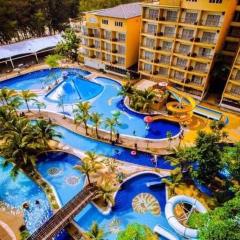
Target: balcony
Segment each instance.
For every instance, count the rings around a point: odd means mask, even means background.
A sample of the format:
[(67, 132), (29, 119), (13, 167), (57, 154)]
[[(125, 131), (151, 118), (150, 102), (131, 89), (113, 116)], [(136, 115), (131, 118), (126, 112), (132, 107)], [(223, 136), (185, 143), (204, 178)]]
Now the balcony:
[(221, 27), (222, 24), (223, 23), (217, 20), (201, 20), (200, 22), (199, 20), (199, 25), (209, 27)]
[(181, 18), (180, 21), (181, 23), (193, 25), (198, 25), (198, 22), (196, 18), (191, 18), (187, 17), (185, 18)]
[(177, 38), (181, 40), (181, 39), (184, 40), (190, 41), (194, 41), (194, 39), (193, 35), (190, 35), (180, 34), (176, 36), (178, 37)]
[(113, 49), (112, 52), (113, 53), (115, 54), (119, 52), (118, 51), (117, 49)]
[(168, 37), (175, 37), (175, 32), (164, 32), (163, 34), (164, 38), (165, 36)]

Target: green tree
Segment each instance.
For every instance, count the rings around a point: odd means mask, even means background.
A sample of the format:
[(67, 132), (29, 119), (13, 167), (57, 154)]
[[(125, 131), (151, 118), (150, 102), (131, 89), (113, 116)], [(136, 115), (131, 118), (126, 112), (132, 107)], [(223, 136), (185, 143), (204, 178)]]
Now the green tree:
[(92, 120), (93, 125), (95, 128), (95, 130), (97, 138), (99, 138), (98, 129), (102, 122), (102, 115), (96, 112), (93, 112), (90, 117), (91, 122)]
[(117, 240), (158, 240), (158, 236), (154, 234), (150, 228), (148, 226), (139, 224), (137, 223), (132, 223), (134, 224), (129, 224), (126, 229), (118, 233)]
[(105, 234), (103, 229), (99, 227), (99, 225), (95, 222), (93, 222), (89, 231), (85, 233), (87, 237), (91, 240), (105, 240)]
[(240, 195), (237, 195), (232, 199), (224, 203), (224, 206), (218, 207), (213, 210), (208, 212), (209, 213), (203, 214), (195, 213), (191, 215), (189, 221), (189, 225), (193, 228), (198, 228), (200, 232), (198, 238), (200, 240), (228, 240), (226, 239), (236, 240), (240, 239)]
[(91, 105), (90, 102), (81, 102), (75, 105), (77, 107), (73, 110), (74, 114), (74, 120), (76, 124), (80, 124), (83, 123), (85, 127), (86, 135), (88, 135), (88, 127), (87, 123), (90, 119), (91, 115), (90, 114)]
[(226, 166), (226, 167), (230, 173), (231, 177), (236, 180), (240, 182), (240, 143), (238, 143), (234, 145), (236, 146), (230, 147), (226, 147), (224, 150), (223, 157), (223, 161)]
[(78, 56), (79, 40), (77, 36), (73, 30), (71, 29), (66, 29), (63, 35), (62, 36), (63, 40), (56, 46), (56, 52), (59, 54), (75, 61), (77, 60)]
[(168, 147), (170, 150), (172, 140), (174, 140), (172, 138), (173, 136), (171, 131), (167, 131), (166, 133), (166, 137), (167, 137), (169, 143)]
[(19, 95), (20, 95), (21, 99), (22, 98), (26, 105), (28, 110), (28, 112), (30, 112), (29, 103), (31, 101), (36, 101), (37, 99), (37, 94), (36, 94), (29, 90), (22, 90)]
[(9, 104), (11, 101), (12, 100), (17, 96), (17, 92), (15, 90), (6, 88), (2, 88), (1, 90), (0, 88), (0, 101), (1, 101), (3, 105), (9, 105)]
[(223, 164), (221, 156), (221, 152), (218, 144), (217, 143), (219, 142), (220, 138), (218, 134), (211, 133), (207, 133), (201, 130), (198, 134), (196, 141), (197, 157), (197, 169), (193, 171), (193, 176), (197, 178), (200, 182), (207, 184), (212, 183), (219, 172), (220, 172), (223, 166)]
[(115, 132), (115, 128), (117, 125), (116, 119), (114, 117), (112, 118), (106, 118), (105, 123), (105, 127), (110, 130), (110, 140), (112, 143), (113, 139), (113, 133)]
[(115, 202), (114, 199), (113, 195), (118, 189), (118, 188), (114, 186), (111, 182), (107, 181), (103, 181), (98, 187), (97, 193), (96, 194), (95, 199), (102, 199), (107, 206), (113, 206)]
[(46, 104), (43, 102), (35, 101), (35, 103), (33, 104), (35, 104), (37, 108), (39, 113), (41, 112), (41, 109), (46, 108)]

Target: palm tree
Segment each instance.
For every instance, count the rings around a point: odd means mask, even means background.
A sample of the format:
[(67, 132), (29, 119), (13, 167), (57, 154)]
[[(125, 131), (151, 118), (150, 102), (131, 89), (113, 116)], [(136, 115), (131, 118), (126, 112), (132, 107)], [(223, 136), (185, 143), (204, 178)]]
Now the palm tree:
[(163, 182), (168, 186), (168, 189), (170, 193), (170, 195), (174, 195), (176, 192), (176, 188), (182, 185), (183, 185), (183, 175), (180, 168), (175, 168), (175, 169), (171, 171), (171, 174), (169, 178), (163, 178), (162, 181)]
[(85, 156), (83, 160), (86, 161), (92, 162), (92, 163), (96, 162), (96, 161), (98, 158), (98, 156), (95, 152), (91, 151), (87, 151), (86, 153), (85, 151)]
[(90, 174), (93, 172), (93, 168), (92, 163), (91, 163), (87, 161), (82, 161), (82, 164), (80, 165), (75, 166), (74, 169), (75, 169), (86, 175), (88, 182), (88, 184), (91, 184), (90, 178)]
[(101, 120), (102, 115), (96, 112), (93, 112), (90, 117), (91, 121), (92, 121), (95, 128), (95, 130), (97, 138), (99, 138), (98, 129), (101, 123), (102, 123), (102, 118)]
[(10, 100), (12, 101), (9, 101), (9, 105), (8, 106), (15, 112), (16, 116), (18, 115), (17, 111), (22, 104), (22, 100), (19, 96), (15, 96), (15, 97)]
[(35, 104), (38, 109), (39, 113), (40, 113), (42, 108), (46, 108), (46, 104), (42, 102), (36, 101)]
[(128, 97), (129, 99), (129, 104), (131, 103), (131, 99), (135, 91), (135, 90), (132, 85), (132, 84), (128, 82), (129, 83), (127, 83), (123, 85), (122, 85), (121, 89), (118, 93), (119, 96)]
[(108, 181), (103, 181), (98, 187), (97, 193), (96, 194), (95, 199), (102, 199), (106, 205), (110, 205), (113, 206), (115, 201), (114, 200), (113, 194), (118, 190), (118, 187), (112, 185), (112, 183)]
[(90, 112), (89, 112), (91, 108), (91, 104), (88, 102), (81, 102), (77, 104), (76, 103), (76, 107), (73, 111), (75, 115), (74, 114), (74, 119), (75, 123), (79, 124), (83, 122), (83, 123), (85, 127), (86, 135), (88, 135), (88, 127), (87, 122), (90, 118)]
[(48, 145), (49, 140), (53, 140), (55, 138), (61, 138), (62, 136), (61, 134), (56, 132), (54, 128), (55, 125), (44, 120), (37, 120), (36, 123), (34, 130), (35, 130), (37, 135), (38, 135), (39, 141), (43, 141), (42, 142), (48, 149), (49, 147), (49, 143)]
[(29, 101), (36, 101), (37, 96), (38, 95), (29, 90), (22, 90), (20, 93), (20, 97), (22, 98), (26, 105), (28, 110), (28, 112), (30, 112), (29, 103)]
[(0, 99), (3, 104), (9, 105), (9, 103), (12, 99), (13, 98), (17, 96), (17, 92), (15, 90), (6, 88), (2, 88), (1, 90), (0, 88)]
[(105, 123), (105, 127), (110, 130), (110, 140), (112, 143), (113, 139), (113, 133), (115, 132), (115, 128), (116, 126), (120, 126), (122, 124), (119, 121), (117, 116), (113, 116), (112, 118), (106, 118)]
[(144, 89), (146, 90), (142, 91), (141, 96), (143, 108), (142, 110), (145, 111), (149, 112), (149, 107), (150, 109), (151, 104), (153, 104), (153, 103), (156, 98), (156, 94), (150, 89)]
[(166, 137), (167, 137), (169, 143), (168, 147), (170, 150), (171, 143), (173, 139), (172, 138), (172, 132), (171, 131), (167, 131), (166, 133)]
[(103, 229), (99, 227), (99, 226), (96, 222), (93, 222), (92, 226), (91, 224), (91, 228), (90, 231), (89, 231), (85, 233), (88, 238), (92, 240), (104, 240), (105, 238), (104, 239), (105, 234)]

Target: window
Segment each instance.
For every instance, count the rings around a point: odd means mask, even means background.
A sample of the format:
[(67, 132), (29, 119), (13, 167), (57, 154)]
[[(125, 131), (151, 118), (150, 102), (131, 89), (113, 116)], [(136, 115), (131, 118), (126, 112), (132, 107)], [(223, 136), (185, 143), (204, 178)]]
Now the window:
[(197, 22), (197, 20), (198, 14), (196, 13), (190, 12), (186, 12), (184, 22), (186, 23), (195, 24), (193, 23)]
[(105, 43), (105, 50), (107, 51), (111, 51), (111, 44), (107, 43)]
[(152, 65), (150, 64), (144, 64), (144, 70), (147, 71), (151, 72), (152, 70)]
[(206, 24), (204, 25), (211, 26), (219, 26), (221, 16), (219, 15), (208, 15), (207, 17)]
[(203, 57), (210, 57), (211, 55), (211, 49), (207, 48), (200, 48), (199, 51), (199, 55)]
[(152, 19), (157, 20), (158, 19), (159, 11), (155, 9), (149, 9), (149, 17), (148, 15), (149, 19)]
[(165, 75), (168, 75), (168, 69), (166, 68), (160, 67), (159, 70), (159, 74), (167, 76)]
[(100, 34), (99, 30), (95, 29), (93, 29), (93, 33), (95, 37), (99, 37), (100, 35)]
[(94, 44), (95, 48), (100, 48), (100, 42), (96, 40), (94, 40)]
[(123, 22), (115, 21), (115, 26), (120, 27), (124, 26), (123, 25)]
[(234, 86), (236, 87), (232, 87), (230, 91), (232, 93), (238, 95), (240, 95), (240, 87), (238, 86)]
[(183, 80), (184, 76), (184, 73), (183, 72), (175, 71), (174, 76), (176, 79)]
[(107, 54), (106, 55), (106, 61), (110, 62), (111, 60), (111, 55)]
[(215, 3), (219, 4), (222, 3), (222, 0), (209, 0), (209, 3)]
[(198, 85), (202, 85), (202, 77), (193, 75), (191, 79), (193, 83), (197, 84)]
[(177, 19), (177, 15), (178, 15), (177, 11), (172, 11), (168, 10), (166, 14), (166, 20), (169, 21), (174, 21), (174, 23)]
[(118, 57), (118, 63), (124, 65), (125, 63), (125, 59), (122, 57)]
[(165, 40), (162, 44), (162, 49), (165, 50), (172, 50), (172, 42), (167, 42)]
[(228, 34), (229, 36), (234, 37), (240, 37), (240, 28), (239, 27), (235, 27), (231, 26), (229, 29)]
[(125, 47), (120, 45), (118, 47), (118, 52), (121, 54), (125, 54)]
[(155, 43), (154, 39), (148, 38), (146, 38), (145, 41), (145, 46), (151, 48), (155, 47), (154, 46), (154, 41)]
[(157, 26), (152, 24), (148, 24), (147, 27), (147, 33), (151, 33), (152, 34), (156, 33), (157, 27)]
[(109, 31), (104, 31), (104, 38), (107, 39), (111, 39), (111, 32)]
[(194, 32), (194, 30), (184, 29), (183, 28), (182, 34), (182, 38), (186, 40), (191, 40), (189, 39), (193, 38)]
[(203, 32), (202, 38), (202, 42), (213, 43), (214, 43), (215, 39), (216, 33), (212, 32)]
[(196, 71), (205, 72), (207, 67), (207, 64), (198, 62), (195, 64), (195, 68), (194, 68)]
[(190, 50), (191, 46), (183, 44), (180, 44), (179, 47), (179, 52), (185, 54), (191, 53), (190, 52)]
[(101, 55), (100, 52), (97, 51), (95, 52), (96, 58), (100, 58)]
[(160, 58), (160, 63), (162, 63), (169, 64), (170, 62), (170, 56), (164, 55), (163, 54)]
[(108, 20), (104, 19), (102, 19), (102, 24), (108, 25)]
[(153, 53), (151, 52), (145, 51), (144, 54), (145, 59), (148, 60), (153, 60)]
[(164, 30), (164, 35), (167, 36), (174, 36), (175, 32), (175, 27), (165, 27)]
[(176, 65), (184, 68), (184, 66), (185, 68), (187, 64), (187, 60), (186, 59), (178, 58), (176, 64)]
[(126, 34), (122, 33), (118, 33), (118, 37), (119, 41), (125, 42), (126, 38)]

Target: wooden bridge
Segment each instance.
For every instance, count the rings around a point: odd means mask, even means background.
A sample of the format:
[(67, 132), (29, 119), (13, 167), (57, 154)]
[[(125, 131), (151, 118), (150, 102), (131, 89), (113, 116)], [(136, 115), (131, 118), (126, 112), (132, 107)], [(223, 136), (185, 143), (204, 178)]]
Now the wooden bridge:
[(26, 240), (50, 240), (59, 232), (68, 225), (75, 216), (91, 201), (96, 193), (97, 189), (98, 188), (94, 185), (87, 185), (86, 187), (67, 203), (64, 207), (59, 210), (47, 221), (37, 230)]

